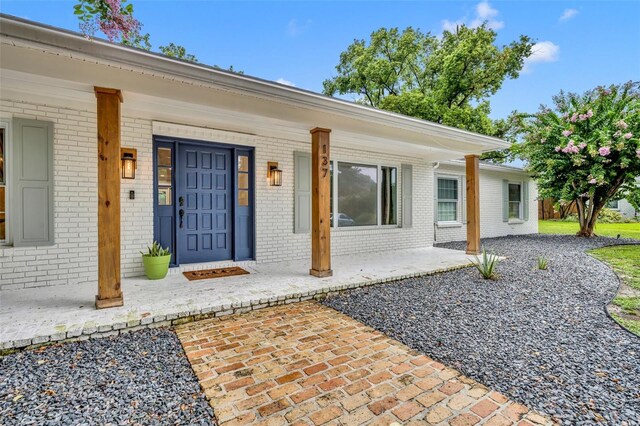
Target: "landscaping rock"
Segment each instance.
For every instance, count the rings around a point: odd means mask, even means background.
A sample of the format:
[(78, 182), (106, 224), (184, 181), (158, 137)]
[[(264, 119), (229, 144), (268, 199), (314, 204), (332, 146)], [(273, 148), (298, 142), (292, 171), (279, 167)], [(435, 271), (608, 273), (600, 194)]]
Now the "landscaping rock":
[[(605, 307), (617, 291), (618, 277), (604, 264), (584, 252), (589, 249), (626, 242), (607, 238), (587, 239), (569, 236), (531, 235), (482, 240), (482, 244), (488, 251), (506, 257), (497, 268), (499, 280), (483, 280), (475, 267), (356, 290), (327, 298), (324, 303), (456, 369), (486, 385), (531, 408), (553, 416), (563, 424), (578, 424), (597, 422), (614, 425), (640, 425), (640, 339), (623, 329), (607, 316)], [(549, 269), (545, 271), (537, 269), (537, 256), (549, 258)], [(446, 248), (465, 249), (464, 241), (439, 245)]]
[(172, 330), (157, 328), (124, 334), (117, 337), (63, 344), (15, 353), (0, 359), (0, 411), (3, 425), (51, 424), (76, 425), (133, 424), (214, 425), (213, 412), (200, 389), (198, 382), (185, 356), (179, 341)]

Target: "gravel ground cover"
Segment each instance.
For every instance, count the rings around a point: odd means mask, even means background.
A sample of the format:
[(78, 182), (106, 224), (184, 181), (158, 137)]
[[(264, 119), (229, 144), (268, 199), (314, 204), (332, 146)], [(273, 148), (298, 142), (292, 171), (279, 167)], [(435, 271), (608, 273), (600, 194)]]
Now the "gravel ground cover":
[(15, 353), (0, 359), (0, 425), (118, 425), (129, 424), (214, 425), (213, 413), (204, 396), (174, 332), (167, 329), (150, 329), (125, 334), (115, 337), (63, 344)]
[[(606, 265), (584, 253), (589, 249), (622, 242), (606, 238), (582, 239), (571, 236), (533, 235), (482, 240), (487, 250), (506, 257), (498, 267), (499, 280), (484, 281), (473, 267), (441, 274), (360, 289), (327, 298), (324, 303), (407, 344), (530, 407), (552, 416), (563, 424), (587, 424), (640, 425), (640, 339), (619, 327), (606, 313), (605, 306), (616, 293), (619, 282), (617, 277)], [(549, 259), (549, 270), (537, 270), (536, 259), (542, 255)], [(441, 247), (464, 249), (464, 243), (448, 243)]]

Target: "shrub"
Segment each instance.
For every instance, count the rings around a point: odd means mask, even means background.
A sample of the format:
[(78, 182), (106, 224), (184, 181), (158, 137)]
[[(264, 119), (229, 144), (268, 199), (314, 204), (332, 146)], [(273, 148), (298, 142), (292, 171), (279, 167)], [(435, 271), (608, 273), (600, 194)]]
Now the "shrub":
[(482, 257), (475, 256), (475, 260), (474, 265), (478, 270), (484, 279), (497, 279), (496, 269), (499, 260), (497, 255), (493, 254), (488, 254), (484, 248), (482, 250)]
[(600, 211), (598, 218), (599, 223), (623, 223), (629, 221), (619, 212), (611, 209), (605, 208)]
[(543, 256), (539, 256), (537, 259), (537, 263), (538, 269), (543, 270), (547, 270), (548, 268), (548, 259)]

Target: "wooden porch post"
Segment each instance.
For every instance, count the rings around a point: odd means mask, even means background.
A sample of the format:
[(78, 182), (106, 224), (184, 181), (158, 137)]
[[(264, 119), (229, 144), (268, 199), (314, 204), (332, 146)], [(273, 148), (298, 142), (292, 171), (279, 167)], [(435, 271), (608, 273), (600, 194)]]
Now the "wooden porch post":
[(480, 213), (479, 190), (479, 155), (465, 155), (466, 169), (466, 200), (467, 222), (467, 241), (466, 254), (480, 254)]
[(327, 277), (332, 276), (330, 250), (330, 134), (331, 129), (315, 128), (310, 131), (312, 138), (312, 267), (309, 274), (318, 277)]
[(120, 250), (120, 139), (121, 135), (120, 110), (120, 105), (123, 99), (120, 90), (106, 88), (94, 87), (97, 100), (98, 178), (98, 293), (95, 300), (95, 304), (97, 309), (123, 306), (123, 298), (121, 288)]

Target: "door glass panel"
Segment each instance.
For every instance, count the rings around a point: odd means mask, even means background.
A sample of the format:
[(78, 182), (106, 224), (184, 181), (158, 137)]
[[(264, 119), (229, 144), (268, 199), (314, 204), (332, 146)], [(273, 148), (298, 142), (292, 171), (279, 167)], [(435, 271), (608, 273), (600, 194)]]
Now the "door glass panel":
[(172, 166), (171, 149), (169, 148), (158, 148), (158, 164), (159, 166), (170, 167)]
[(172, 183), (172, 170), (173, 169), (169, 168), (162, 167), (158, 169), (158, 184), (161, 185), (165, 185), (170, 186)]
[(248, 206), (249, 204), (249, 191), (247, 190), (238, 190), (238, 200), (239, 206)]
[(158, 205), (165, 206), (173, 205), (172, 204), (172, 189), (168, 187), (162, 188), (163, 187), (159, 188), (158, 189)]
[(0, 129), (0, 184), (5, 182), (4, 181), (4, 133), (4, 129)]
[(246, 173), (239, 173), (238, 178), (238, 187), (241, 189), (248, 189), (249, 187), (249, 175)]
[(238, 171), (243, 172), (248, 172), (249, 170), (249, 160), (248, 156), (239, 155), (238, 158)]

